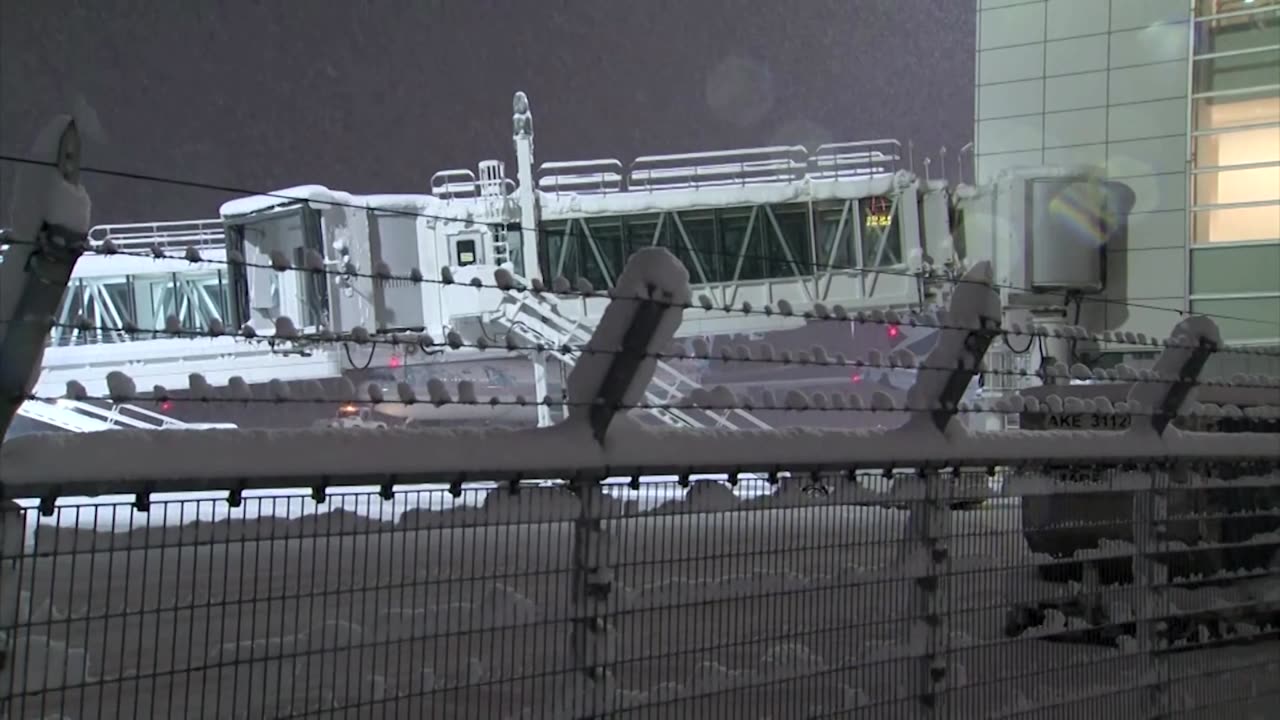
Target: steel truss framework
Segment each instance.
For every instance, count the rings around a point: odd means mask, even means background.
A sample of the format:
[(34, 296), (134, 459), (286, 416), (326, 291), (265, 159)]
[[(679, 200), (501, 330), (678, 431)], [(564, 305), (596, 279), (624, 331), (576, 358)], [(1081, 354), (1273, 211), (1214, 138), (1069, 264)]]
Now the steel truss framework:
[[(58, 346), (124, 342), (131, 340), (133, 336), (123, 329), (132, 327), (141, 330), (163, 330), (175, 323), (183, 331), (205, 331), (213, 320), (221, 321), (227, 317), (227, 278), (221, 269), (185, 273), (173, 273), (83, 278), (75, 279), (65, 295), (57, 315), (57, 324), (52, 333), (52, 343)], [(82, 319), (86, 329), (74, 327)]]
[[(596, 288), (611, 288), (629, 255), (645, 247), (665, 247), (681, 260), (694, 286), (724, 286), (726, 302), (733, 303), (733, 284), (759, 280), (802, 278), (809, 299), (825, 299), (835, 274), (897, 267), (903, 263), (903, 243), (897, 220), (898, 196), (664, 212), (621, 216), (576, 218), (544, 223), (539, 237), (543, 276), (563, 277), (574, 283), (584, 279)], [(865, 298), (874, 295), (879, 274), (863, 272), (862, 294)]]

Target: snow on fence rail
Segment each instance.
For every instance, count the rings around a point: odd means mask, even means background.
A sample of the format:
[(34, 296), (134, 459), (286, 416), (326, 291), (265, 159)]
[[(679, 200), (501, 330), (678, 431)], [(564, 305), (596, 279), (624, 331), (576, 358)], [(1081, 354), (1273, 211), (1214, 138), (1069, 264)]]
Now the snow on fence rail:
[[(16, 437), (0, 451), (6, 505), (0, 613), (6, 644), (0, 686), (10, 717), (162, 717), (687, 718), (731, 714), (749, 718), (1133, 717), (1266, 716), (1280, 692), (1276, 551), (1280, 546), (1280, 480), (1275, 435), (1188, 433), (1172, 426), (1218, 338), (1205, 318), (1184, 320), (1147, 381), (1133, 384), (1127, 402), (1134, 419), (1128, 430), (970, 434), (955, 419), (961, 397), (996, 332), (1000, 309), (980, 267), (958, 288), (929, 367), (956, 367), (955, 373), (920, 373), (908, 405), (919, 409), (902, 428), (881, 432), (659, 432), (636, 428), (620, 412), (642, 394), (655, 364), (648, 351), (666, 347), (688, 299), (687, 275), (667, 252), (654, 249), (629, 265), (610, 308), (567, 383), (573, 409), (561, 425), (540, 431), (259, 433), (225, 430), (163, 438), (127, 431), (62, 439)], [(283, 498), (262, 491), (305, 486)], [(129, 498), (70, 498), (124, 492)]]

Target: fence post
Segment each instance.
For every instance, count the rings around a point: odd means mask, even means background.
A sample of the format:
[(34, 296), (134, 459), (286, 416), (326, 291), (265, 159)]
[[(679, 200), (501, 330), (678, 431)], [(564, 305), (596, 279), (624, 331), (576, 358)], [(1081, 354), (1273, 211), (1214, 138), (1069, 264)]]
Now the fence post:
[[(1132, 575), (1140, 600), (1135, 612), (1138, 649), (1150, 659), (1150, 720), (1163, 720), (1170, 711), (1167, 664), (1160, 651), (1162, 642), (1157, 635), (1158, 624), (1168, 615), (1169, 602), (1165, 590), (1170, 577), (1169, 568), (1156, 560), (1165, 548), (1171, 475), (1185, 482), (1188, 469), (1184, 464), (1176, 463), (1165, 467), (1150, 465), (1151, 481), (1145, 493), (1140, 490), (1133, 494), (1133, 533), (1134, 545)], [(1127, 403), (1133, 416), (1131, 432), (1162, 434), (1170, 427), (1198, 381), (1207, 361), (1220, 345), (1221, 337), (1216, 324), (1206, 317), (1192, 316), (1181, 321), (1172, 331), (1171, 341), (1157, 359), (1150, 378), (1138, 378), (1128, 394)]]
[[(913, 579), (909, 590), (910, 650), (921, 662), (915, 679), (920, 683), (919, 700), (924, 717), (947, 715), (937, 707), (947, 682), (947, 647), (949, 632), (943, 600), (949, 595), (943, 584), (948, 580), (950, 560), (947, 542), (951, 528), (952, 484), (964, 476), (964, 469), (941, 463), (933, 467), (916, 467), (911, 475), (904, 477), (910, 510), (907, 525), (906, 564)], [(908, 393), (907, 407), (915, 411), (899, 433), (938, 434), (961, 442), (967, 430), (954, 422), (966, 390), (981, 371), (983, 359), (991, 343), (1000, 333), (1001, 307), (998, 295), (993, 288), (990, 263), (977, 263), (963, 277), (950, 300), (948, 312), (938, 320), (940, 340), (922, 365), (928, 368), (954, 368), (950, 371), (922, 370)]]
[[(667, 250), (654, 248), (635, 253), (619, 277), (610, 303), (567, 379), (568, 415), (562, 426), (572, 433), (575, 428), (589, 433), (596, 444), (605, 445), (609, 429), (618, 413), (640, 402), (656, 368), (657, 354), (671, 344), (690, 296), (687, 269)], [(604, 524), (610, 503), (601, 486), (602, 476), (588, 475), (571, 478), (571, 487), (580, 502), (580, 511), (574, 527), (570, 595), (573, 670), (585, 676), (584, 694), (576, 694), (576, 702), (585, 702), (587, 707), (574, 707), (574, 717), (593, 718), (608, 688), (597, 683), (608, 678), (615, 633), (607, 615), (614, 582), (611, 564), (611, 537)]]
[(52, 321), (65, 293), (76, 261), (88, 246), (90, 201), (80, 181), (80, 134), (72, 116), (58, 116), (45, 126), (35, 143), (31, 154), (50, 165), (21, 165), (16, 176), (12, 218), (14, 239), (0, 264), (0, 360), (0, 439), (4, 438), (18, 410), (39, 379), (41, 364)]
[(15, 669), (17, 646), (17, 635), (22, 624), (23, 606), (20, 580), (23, 569), (23, 556), (25, 549), (27, 511), (10, 498), (1, 498), (0, 503), (0, 581), (0, 718), (8, 718), (14, 694), (21, 689), (16, 686)]
[(614, 577), (611, 565), (611, 537), (604, 525), (608, 501), (597, 478), (589, 478), (586, 482), (574, 483), (574, 491), (580, 502), (580, 512), (574, 526), (573, 547), (571, 638), (574, 671), (586, 679), (586, 683), (572, 687), (584, 687), (587, 691), (577, 696), (577, 701), (586, 705), (572, 707), (576, 717), (592, 718), (608, 687), (596, 684), (608, 678), (610, 665), (613, 659), (611, 649), (615, 631), (609, 619), (609, 602), (614, 589)]

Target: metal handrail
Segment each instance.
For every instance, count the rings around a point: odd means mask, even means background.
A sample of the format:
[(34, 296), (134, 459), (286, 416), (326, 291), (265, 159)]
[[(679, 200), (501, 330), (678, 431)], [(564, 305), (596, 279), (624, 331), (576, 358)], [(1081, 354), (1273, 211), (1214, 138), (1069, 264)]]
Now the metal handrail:
[(637, 157), (631, 164), (628, 179), (629, 187), (635, 189), (675, 189), (794, 181), (804, 178), (809, 152), (802, 146), (795, 145)]
[(902, 144), (894, 138), (823, 144), (811, 153), (802, 145), (787, 145), (637, 157), (628, 167), (614, 159), (546, 162), (539, 167), (538, 189), (556, 193), (596, 194), (632, 190), (682, 189), (739, 186), (753, 184), (794, 182), (804, 179), (837, 180), (895, 173), (902, 164)]
[(446, 199), (477, 197), (480, 193), (479, 186), (475, 173), (468, 169), (462, 168), (439, 171), (433, 174), (430, 180), (431, 195)]
[(540, 164), (537, 184), (538, 190), (548, 190), (558, 194), (563, 191), (606, 194), (623, 190), (625, 169), (620, 161), (612, 158), (577, 161), (555, 161)]
[(225, 230), (221, 219), (206, 219), (202, 220), (146, 223), (104, 224), (91, 228), (88, 235), (91, 245), (100, 245), (108, 241), (121, 248), (144, 246), (148, 247), (157, 246), (164, 249), (208, 248), (221, 247), (225, 244)]

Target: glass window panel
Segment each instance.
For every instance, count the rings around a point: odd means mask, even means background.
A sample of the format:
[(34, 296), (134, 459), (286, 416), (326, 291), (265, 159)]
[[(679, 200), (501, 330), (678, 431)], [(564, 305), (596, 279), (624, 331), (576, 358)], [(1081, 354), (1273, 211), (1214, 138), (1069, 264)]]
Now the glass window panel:
[[(134, 313), (134, 299), (131, 285), (127, 277), (104, 284), (104, 293), (111, 303), (114, 310), (119, 316), (120, 322), (137, 322)], [(118, 326), (115, 321), (110, 324)], [(227, 317), (224, 311), (222, 318)]]
[[(83, 281), (73, 281), (64, 294), (57, 316), (59, 322), (69, 324), (74, 322), (76, 316), (83, 313)], [(70, 343), (74, 330), (63, 326), (53, 328), (53, 335), (55, 339), (55, 344), (65, 345)]]
[[(861, 222), (863, 264), (867, 267), (887, 267), (901, 264), (901, 241), (897, 213), (892, 198), (882, 197), (870, 197), (859, 200), (859, 207)], [(883, 240), (883, 251), (879, 250)]]
[(577, 270), (574, 274), (565, 273), (566, 277), (576, 285), (580, 278), (585, 278), (593, 288), (598, 290), (605, 289), (610, 285), (609, 276), (606, 272), (597, 253), (598, 248), (593, 246), (582, 222), (575, 222), (572, 226), (572, 233), (574, 252), (577, 262)]
[(567, 279), (576, 269), (575, 243), (566, 233), (566, 222), (544, 224), (539, 242), (544, 244), (540, 251), (540, 262), (543, 278), (548, 286), (558, 277), (564, 275)]
[(1280, 83), (1280, 75), (1276, 72), (1280, 64), (1280, 49), (1274, 48), (1278, 43), (1272, 43), (1271, 49), (1257, 50), (1195, 60), (1193, 71), (1195, 93), (1213, 93), (1242, 91), (1254, 88), (1271, 88), (1267, 91), (1274, 95), (1278, 93), (1274, 86)]
[(1203, 243), (1266, 240), (1280, 240), (1280, 203), (1276, 204), (1241, 208), (1221, 208), (1193, 211), (1193, 222), (1197, 242)]
[(539, 225), (537, 242), (539, 266), (537, 270), (538, 275), (545, 280), (549, 280), (552, 276), (551, 269), (553, 265), (552, 257), (559, 252), (563, 241), (562, 232), (562, 224), (556, 223), (543, 223)]
[(666, 249), (678, 258), (688, 271), (691, 283), (698, 284), (701, 280), (693, 262), (691, 252), (686, 244), (674, 217), (668, 216), (662, 221), (658, 246)]
[[(726, 280), (734, 280), (736, 270), (738, 280), (757, 280), (766, 277), (766, 263), (761, 249), (764, 223), (768, 222), (762, 211), (757, 212), (754, 225), (751, 221), (752, 211), (744, 208), (719, 211), (718, 218)], [(750, 226), (750, 238), (747, 234)]]
[[(709, 283), (720, 281), (722, 277), (720, 251), (714, 214), (708, 211), (680, 213), (680, 219), (697, 260)], [(690, 268), (692, 282), (701, 282), (694, 269)]]
[(1194, 187), (1194, 205), (1201, 206), (1215, 204), (1229, 204), (1276, 201), (1280, 199), (1280, 165), (1267, 167), (1200, 173), (1195, 176)]
[[(313, 328), (329, 324), (327, 305), (327, 277), (324, 273), (308, 272), (306, 273), (292, 273), (295, 279), (298, 313), (296, 320), (301, 327)], [(292, 261), (295, 267), (306, 267), (306, 248), (299, 247), (294, 249)]]
[(1273, 7), (1280, 7), (1280, 0), (1196, 0), (1195, 11), (1197, 16), (1207, 16)]
[[(199, 279), (198, 284), (205, 296), (201, 299), (202, 303), (209, 303), (212, 307), (204, 304), (202, 311), (206, 316), (210, 315), (224, 321), (227, 316), (227, 292), (225, 280), (221, 271), (205, 274)], [(406, 285), (416, 288), (412, 283), (406, 283)]]
[[(626, 247), (621, 218), (595, 218), (587, 221), (593, 239), (600, 254), (607, 266), (609, 276), (614, 282), (622, 271), (629, 254)], [(595, 262), (594, 256), (591, 262)], [(613, 282), (608, 285), (612, 286)]]
[[(302, 327), (312, 326), (323, 321), (327, 313), (327, 285), (322, 277), (298, 278), (259, 266), (269, 265), (274, 254), (279, 253), (296, 265), (301, 263), (308, 248), (324, 253), (317, 212), (309, 209), (296, 208), (261, 218), (250, 218), (245, 224), (228, 226), (233, 246), (243, 244), (243, 251), (249, 266), (244, 269), (244, 276), (236, 282), (244, 286), (237, 291), (245, 305), (246, 321), (260, 328), (270, 328), (278, 316), (289, 315)], [(143, 324), (144, 317), (139, 317), (139, 323)]]
[[(1194, 138), (1194, 165), (1200, 169), (1224, 168), (1220, 171), (1200, 172), (1193, 177), (1193, 205), (1201, 206), (1264, 202), (1280, 199), (1280, 94), (1272, 91), (1196, 99), (1194, 110), (1198, 134)], [(1262, 207), (1206, 209), (1195, 212), (1192, 229), (1196, 243), (1276, 239), (1280, 234), (1280, 214), (1275, 206), (1267, 205)]]
[(1240, 43), (1230, 35), (1237, 33), (1264, 31), (1275, 26), (1276, 18), (1280, 13), (1280, 0), (1199, 0), (1196, 6), (1196, 53), (1201, 55), (1205, 51), (1204, 47), (1216, 41), (1222, 44)]
[[(1280, 93), (1275, 90), (1259, 90), (1252, 92), (1222, 96), (1200, 98), (1194, 99), (1194, 119), (1196, 130), (1202, 132), (1235, 128), (1248, 128), (1271, 124), (1280, 124)], [(1266, 129), (1271, 133), (1278, 132), (1275, 127)]]
[(624, 229), (628, 256), (641, 249), (653, 246), (660, 219), (658, 215), (639, 215), (624, 218)]
[[(768, 253), (770, 277), (793, 277), (797, 275), (812, 274), (814, 266), (807, 207), (803, 206), (773, 206), (773, 215), (777, 222), (777, 228), (770, 224), (770, 240), (766, 247)], [(777, 230), (781, 230), (782, 236), (777, 237)]]
[(853, 232), (856, 214), (851, 212), (844, 219), (844, 225), (841, 229), (841, 221), (843, 214), (843, 207), (819, 207), (815, 212), (815, 221), (817, 229), (818, 255), (815, 260), (819, 270), (851, 268), (856, 262), (853, 246)]

